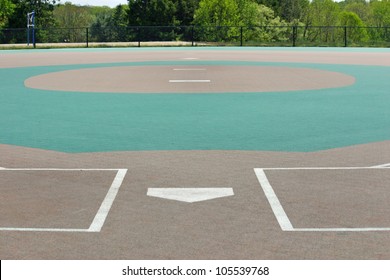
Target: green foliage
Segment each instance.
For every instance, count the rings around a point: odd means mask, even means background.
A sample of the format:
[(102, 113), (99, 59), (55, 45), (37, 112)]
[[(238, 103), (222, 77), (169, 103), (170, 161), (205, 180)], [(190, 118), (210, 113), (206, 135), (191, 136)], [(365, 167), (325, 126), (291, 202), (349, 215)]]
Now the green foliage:
[[(242, 37), (246, 41), (260, 41), (265, 42), (280, 41), (287, 40), (284, 35), (286, 23), (276, 16), (273, 10), (263, 5), (259, 5), (255, 1), (249, 0), (226, 0), (222, 1), (214, 0), (201, 0), (199, 7), (195, 12), (194, 21), (195, 25), (203, 26), (202, 35), (202, 40), (235, 41)], [(210, 28), (210, 26), (221, 26), (217, 29)], [(206, 25), (210, 30), (206, 33)], [(226, 28), (227, 25), (231, 28)]]
[(95, 10), (95, 20), (91, 26), (91, 40), (98, 42), (110, 42), (125, 41), (129, 40), (129, 36), (127, 27), (128, 25), (128, 5), (118, 5), (116, 8), (112, 9), (105, 7), (105, 9)]
[(369, 23), (370, 27), (371, 26), (379, 27), (376, 29), (370, 30), (370, 38), (375, 41), (379, 41), (390, 42), (390, 0), (384, 0), (380, 1), (374, 0), (370, 4), (372, 11), (372, 17)]
[(176, 10), (176, 6), (174, 5), (173, 1), (169, 0), (129, 0), (129, 12), (128, 10), (129, 25), (134, 26), (159, 26), (174, 25), (176, 22), (175, 14)]
[(341, 26), (358, 27), (364, 27), (364, 25), (362, 21), (357, 14), (353, 12), (344, 11), (339, 14), (339, 22)]
[[(270, 8), (263, 5), (259, 5), (254, 3), (256, 6), (254, 10), (257, 12), (253, 15), (252, 24), (248, 24), (248, 26), (253, 26), (244, 32), (244, 37), (246, 41), (274, 42), (282, 42), (287, 40), (286, 32), (288, 28), (287, 23), (275, 15), (274, 11)], [(244, 20), (244, 26), (246, 23)]]
[(317, 41), (326, 42), (324, 43), (333, 42), (338, 40), (338, 29), (336, 26), (338, 21), (338, 17), (340, 12), (340, 7), (337, 3), (332, 0), (313, 0), (310, 4), (308, 11), (308, 15), (305, 19), (305, 23), (306, 27), (313, 26), (312, 28), (307, 28), (303, 36), (305, 40), (311, 41), (312, 42)]
[(288, 22), (292, 22), (296, 23), (302, 20), (302, 19), (307, 11), (308, 8), (310, 3), (309, 0), (285, 0), (283, 1), (279, 1), (281, 2), (279, 10), (280, 12), (280, 16)]
[(338, 4), (331, 0), (312, 0), (309, 10), (308, 24), (314, 26), (336, 26), (338, 19), (338, 15), (340, 12), (340, 8)]
[(240, 18), (238, 4), (236, 0), (201, 0), (199, 4), (199, 8), (195, 11), (194, 18), (194, 25), (209, 26), (211, 25), (216, 26), (236, 26), (240, 24)]
[(1, 28), (7, 24), (8, 22), (9, 17), (11, 16), (15, 8), (15, 4), (10, 1), (12, 0), (0, 0), (0, 28)]
[(58, 26), (63, 27), (68, 27), (73, 28), (80, 27), (88, 27), (92, 19), (92, 15), (83, 7), (74, 5), (67, 1), (64, 5), (59, 5), (54, 9), (53, 14), (54, 17)]
[(270, 8), (278, 15), (280, 15), (280, 8), (283, 1), (277, 0), (255, 0), (256, 3), (259, 4), (263, 5)]
[(359, 16), (360, 19), (364, 22), (365, 22), (365, 25), (369, 25), (369, 21), (372, 16), (372, 10), (371, 5), (367, 2), (363, 0), (363, 2), (359, 0), (356, 0), (353, 2), (348, 1), (344, 7), (343, 10), (348, 12), (352, 12)]
[(67, 1), (64, 5), (60, 5), (56, 6), (53, 12), (53, 16), (55, 20), (57, 26), (66, 29), (59, 29), (56, 35), (59, 42), (82, 42), (85, 38), (85, 28), (88, 27), (93, 18), (93, 16), (89, 12), (86, 7), (78, 6), (74, 5)]
[(12, 15), (9, 19), (9, 26), (15, 28), (22, 28), (26, 27), (26, 14), (35, 11), (35, 23), (37, 28), (47, 27), (51, 27), (55, 26), (55, 21), (53, 15), (53, 11), (55, 6), (56, 0), (11, 0), (15, 6), (14, 11)]
[(195, 11), (197, 8), (199, 4), (199, 0), (175, 0), (173, 1), (176, 7), (176, 10), (175, 17), (178, 24), (181, 25), (187, 26), (192, 24), (194, 16)]
[(242, 20), (242, 14), (240, 19), (238, 2), (235, 0), (200, 0), (199, 7), (195, 12), (194, 17), (194, 24), (203, 28), (198, 34), (198, 39), (204, 41), (216, 41), (220, 42), (238, 40), (240, 33), (240, 29), (236, 27), (239, 26)]
[(385, 0), (379, 1), (375, 0), (370, 3), (370, 4), (372, 8), (373, 18), (373, 22), (374, 26), (381, 27), (385, 26), (389, 27), (390, 25), (390, 0)]
[(339, 22), (341, 26), (348, 26), (347, 35), (348, 33), (348, 40), (353, 42), (357, 41), (358, 42), (366, 42), (368, 39), (368, 34), (366, 30), (363, 22), (359, 17), (358, 15), (353, 12), (344, 11), (339, 14)]

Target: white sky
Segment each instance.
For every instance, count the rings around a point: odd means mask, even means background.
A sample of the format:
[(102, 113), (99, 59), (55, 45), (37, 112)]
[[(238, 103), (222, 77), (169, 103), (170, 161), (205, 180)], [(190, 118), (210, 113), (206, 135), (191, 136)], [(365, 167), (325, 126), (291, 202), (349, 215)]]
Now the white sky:
[(104, 6), (115, 7), (120, 4), (126, 4), (128, 3), (127, 0), (59, 0), (59, 2), (63, 4), (66, 2), (70, 2), (76, 5), (81, 5), (100, 6)]

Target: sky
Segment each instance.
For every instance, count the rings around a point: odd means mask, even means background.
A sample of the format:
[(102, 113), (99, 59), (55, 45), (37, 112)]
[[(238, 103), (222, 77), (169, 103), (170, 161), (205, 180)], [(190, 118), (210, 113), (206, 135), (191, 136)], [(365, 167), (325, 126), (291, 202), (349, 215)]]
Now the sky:
[(126, 4), (128, 3), (127, 0), (59, 0), (59, 2), (63, 4), (66, 2), (70, 2), (76, 5), (81, 5), (100, 6), (104, 6), (115, 7), (120, 4)]

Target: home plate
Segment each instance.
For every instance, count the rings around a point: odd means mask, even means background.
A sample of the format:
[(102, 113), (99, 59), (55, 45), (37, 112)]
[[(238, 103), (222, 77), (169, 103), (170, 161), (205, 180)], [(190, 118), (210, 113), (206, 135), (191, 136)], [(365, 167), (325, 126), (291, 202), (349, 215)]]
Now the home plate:
[(190, 203), (214, 199), (224, 197), (231, 196), (235, 195), (232, 188), (148, 188), (147, 195), (152, 197), (156, 197), (166, 199), (173, 200)]

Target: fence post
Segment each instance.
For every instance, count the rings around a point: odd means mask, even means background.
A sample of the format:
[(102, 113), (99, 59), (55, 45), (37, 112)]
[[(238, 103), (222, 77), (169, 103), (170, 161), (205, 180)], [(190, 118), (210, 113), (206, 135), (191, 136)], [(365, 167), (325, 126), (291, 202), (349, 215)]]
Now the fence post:
[(36, 47), (36, 38), (35, 27), (34, 25), (32, 29), (32, 34), (33, 46), (34, 50)]
[(86, 31), (86, 46), (88, 49), (89, 45), (89, 29), (87, 26)]
[(344, 47), (347, 47), (347, 26), (344, 26)]
[(192, 46), (194, 46), (194, 25), (192, 25), (191, 28), (191, 36)]
[(137, 27), (137, 31), (138, 41), (138, 47), (142, 46), (141, 45), (141, 32), (140, 27)]
[(297, 26), (293, 26), (292, 29), (292, 33), (293, 33), (292, 35), (293, 47), (296, 47), (297, 31)]
[(240, 29), (240, 45), (242, 48), (243, 44), (243, 26), (241, 26)]

